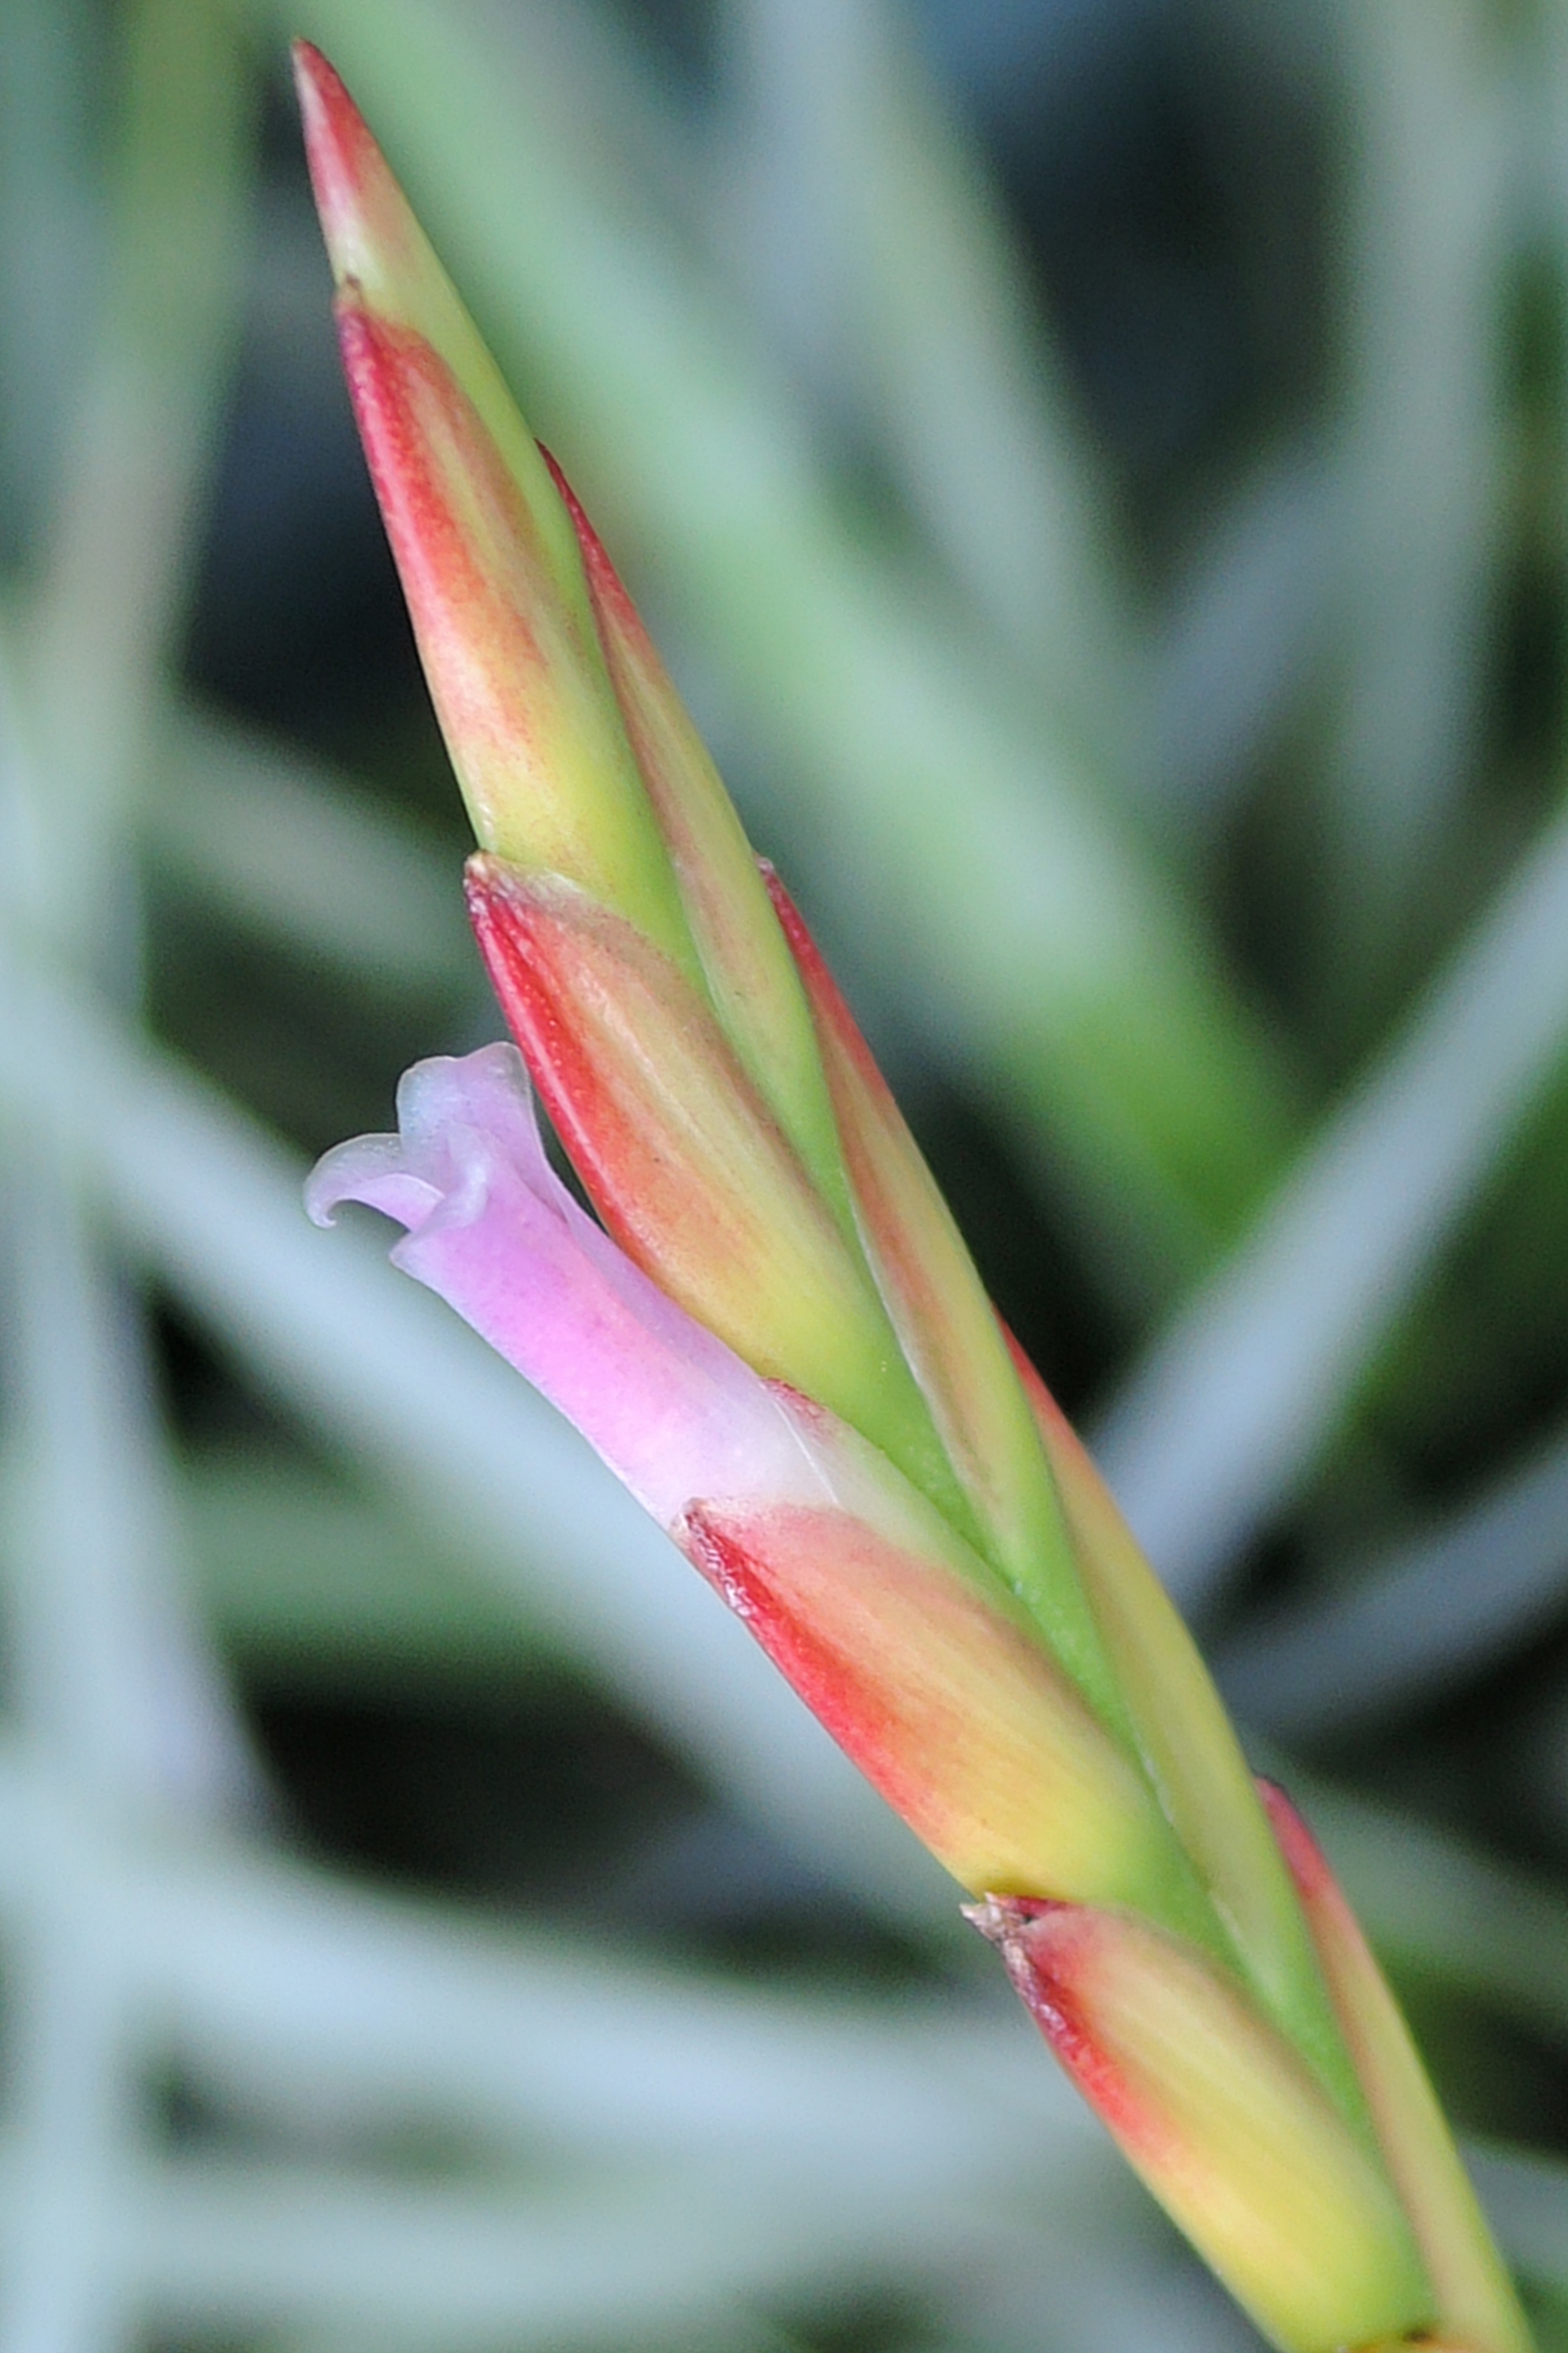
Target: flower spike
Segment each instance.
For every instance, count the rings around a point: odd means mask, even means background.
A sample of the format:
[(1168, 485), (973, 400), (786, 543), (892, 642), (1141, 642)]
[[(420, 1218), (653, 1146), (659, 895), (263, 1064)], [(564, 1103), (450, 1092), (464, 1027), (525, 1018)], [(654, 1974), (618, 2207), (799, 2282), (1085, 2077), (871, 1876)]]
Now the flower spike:
[[(1045, 2034), (1143, 2177), (1283, 2353), (1363, 2353), (1415, 2340), (1477, 2353), (1527, 2353), (1521, 2323), (1392, 2002), (1303, 1829), (1275, 1795), (1266, 1810), (1196, 1652), (1077, 1440), (997, 1319), (942, 1199), (798, 913), (770, 870), (760, 871), (718, 776), (607, 555), (556, 465), (540, 451), (337, 75), (303, 44), (296, 52), (313, 178), (332, 259), (348, 380), (435, 700), (481, 847), (467, 873), (472, 928), (516, 1045), (416, 1066), (399, 1089), (399, 1130), (329, 1153), (310, 1183), (314, 1217), (357, 1199), (402, 1225), (395, 1261), (438, 1293), (574, 1422), (752, 1632), (847, 1752), (963, 1885)], [(539, 1137), (530, 1073), (584, 1186), (591, 1216), (552, 1171)]]

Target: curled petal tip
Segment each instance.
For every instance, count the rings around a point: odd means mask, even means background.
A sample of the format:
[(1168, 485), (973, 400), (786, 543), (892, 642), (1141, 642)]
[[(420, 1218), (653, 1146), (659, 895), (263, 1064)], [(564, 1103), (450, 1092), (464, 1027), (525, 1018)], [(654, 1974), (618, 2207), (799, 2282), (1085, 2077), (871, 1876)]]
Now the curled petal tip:
[(335, 1147), (317, 1163), (305, 1185), (306, 1212), (316, 1226), (326, 1229), (335, 1222), (337, 1210), (344, 1201), (361, 1202), (383, 1211), (407, 1228), (418, 1224), (438, 1198), (434, 1187), (425, 1183), (407, 1168), (401, 1137), (391, 1134), (365, 1135)]

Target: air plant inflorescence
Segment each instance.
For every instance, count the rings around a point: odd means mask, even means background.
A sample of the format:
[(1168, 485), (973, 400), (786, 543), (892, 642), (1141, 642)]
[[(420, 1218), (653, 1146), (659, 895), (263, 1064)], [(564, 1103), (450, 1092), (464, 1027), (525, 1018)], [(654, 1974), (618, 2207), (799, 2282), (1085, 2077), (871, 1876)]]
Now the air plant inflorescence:
[[(536, 444), (346, 91), (316, 51), (297, 55), (312, 174), (334, 270), (347, 377), (438, 713), (480, 845), (467, 879), (473, 929), (516, 1044), (417, 1065), (399, 1092), (399, 1133), (339, 1146), (311, 1178), (312, 1215), (363, 1200), (403, 1225), (396, 1261), (443, 1296), (573, 1420), (731, 1607), (857, 1763), (976, 1901), (973, 1912), (1058, 2055), (1148, 2183), (1274, 2343), (1297, 2353), (1422, 2339), (1482, 2353), (1524, 2353), (1525, 2327), (1399, 2014), (1311, 1837), (1281, 1793), (1256, 1786), (1195, 1650), (1086, 1454), (994, 1314), (938, 1191), (794, 904), (759, 861), (613, 567), (559, 470)], [(588, 1216), (549, 1165), (533, 1105), (536, 1087), (597, 1215)]]

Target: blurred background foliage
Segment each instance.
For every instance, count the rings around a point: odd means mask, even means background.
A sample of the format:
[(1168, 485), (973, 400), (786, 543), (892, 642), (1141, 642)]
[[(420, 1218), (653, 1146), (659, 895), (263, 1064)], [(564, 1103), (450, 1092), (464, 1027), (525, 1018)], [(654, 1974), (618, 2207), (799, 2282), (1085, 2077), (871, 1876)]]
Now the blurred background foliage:
[(297, 1204), (308, 1156), (387, 1118), (401, 1068), (495, 1034), (456, 890), (464, 836), (342, 390), (282, 46), (307, 31), (342, 68), (522, 396), (616, 549), (763, 847), (781, 861), (842, 973), (1006, 1314), (1102, 1453), (1154, 1558), (1198, 1623), (1255, 1750), (1308, 1799), (1412, 2010), (1550, 2346), (1568, 2346), (1568, 813), (1563, 812), (1568, 450), (1568, 8), (1553, 0), (0, 0), (0, 1185), (5, 1201), (0, 1812), (0, 2353), (145, 2348), (674, 2348), (697, 2353), (1113, 2353), (1252, 2342), (1071, 2106), (936, 1876), (572, 1436), (356, 1233), (311, 1234)]

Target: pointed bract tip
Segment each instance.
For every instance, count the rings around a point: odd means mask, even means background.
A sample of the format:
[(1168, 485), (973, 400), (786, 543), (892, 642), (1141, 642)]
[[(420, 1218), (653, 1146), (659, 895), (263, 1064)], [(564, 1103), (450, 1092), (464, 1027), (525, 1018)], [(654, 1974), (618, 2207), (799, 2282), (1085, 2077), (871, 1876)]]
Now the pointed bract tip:
[(292, 44), (291, 58), (311, 180), (336, 269), (337, 254), (331, 228), (344, 215), (363, 175), (366, 149), (374, 152), (370, 133), (335, 69), (312, 43), (300, 38)]
[(298, 39), (291, 53), (311, 184), (335, 280), (340, 290), (384, 278), (389, 270), (406, 269), (419, 238), (380, 149), (338, 71), (311, 42)]
[(308, 153), (314, 172), (319, 160), (346, 169), (366, 150), (377, 154), (371, 134), (337, 70), (315, 45), (301, 37), (291, 44), (291, 57), (296, 90), (303, 118)]
[[(596, 530), (556, 457), (544, 441), (536, 442), (539, 454), (565, 510), (576, 537), (579, 554), (600, 618), (601, 629), (607, 628), (621, 642), (623, 687), (631, 685), (624, 677), (624, 653), (632, 649), (642, 663), (659, 670), (658, 658), (643, 622)], [(670, 704), (676, 700), (665, 681)]]
[(573, 521), (580, 539), (587, 537), (599, 546), (597, 534), (563, 468), (552, 450), (542, 439), (535, 442), (541, 457)]
[(1257, 1778), (1257, 1786), (1274, 1834), (1302, 1897), (1309, 1905), (1328, 1897), (1337, 1887), (1325, 1854), (1289, 1796), (1280, 1784), (1262, 1775)]

